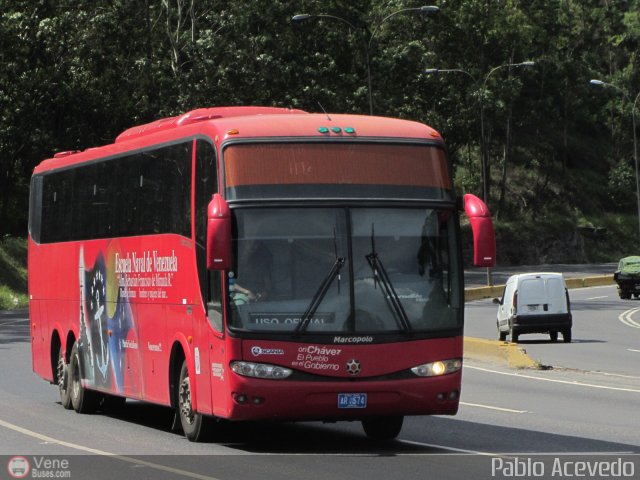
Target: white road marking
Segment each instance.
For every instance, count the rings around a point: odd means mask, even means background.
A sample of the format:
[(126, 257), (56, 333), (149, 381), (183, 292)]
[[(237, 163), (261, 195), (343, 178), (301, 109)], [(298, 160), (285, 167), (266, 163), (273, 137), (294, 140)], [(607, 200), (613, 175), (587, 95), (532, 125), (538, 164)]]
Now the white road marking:
[(106, 456), (139, 466), (149, 467), (153, 469), (171, 473), (184, 477), (192, 478), (200, 480), (220, 480), (215, 477), (207, 476), (167, 466), (146, 461), (128, 456), (120, 455), (109, 452), (88, 447), (56, 439), (40, 433), (32, 431), (14, 424), (4, 421), (0, 419), (0, 426), (45, 442), (59, 445), (73, 449), (96, 455)]
[(28, 326), (28, 320), (26, 319), (19, 319), (17, 320), (11, 320), (4, 322), (5, 321), (0, 321), (0, 326), (10, 325), (14, 325), (25, 324), (25, 326)]
[(634, 349), (627, 349), (628, 351), (633, 352), (640, 353), (640, 350)]
[(630, 327), (640, 329), (640, 324), (631, 318), (632, 316), (640, 310), (640, 308), (635, 308), (626, 311), (619, 315), (618, 319), (624, 324)]
[(584, 300), (591, 300), (604, 299), (610, 297), (607, 295), (603, 296), (599, 296), (587, 298)]
[(586, 383), (578, 381), (570, 381), (539, 377), (535, 376), (518, 373), (503, 372), (484, 368), (466, 365), (465, 368), (506, 376), (511, 376), (526, 379), (556, 383), (589, 388), (636, 393), (640, 393), (640, 389), (627, 388), (615, 387), (593, 384)]
[(462, 405), (467, 406), (487, 409), (499, 411), (503, 412), (521, 414), (526, 413), (530, 413), (526, 410), (517, 410), (506, 408), (479, 404), (463, 402), (458, 402)]
[[(128, 456), (120, 455), (113, 453), (84, 446), (61, 440), (18, 426), (0, 419), (0, 426), (42, 441), (40, 444), (51, 444), (58, 445), (96, 455), (106, 456), (129, 463), (139, 467), (147, 467), (158, 470), (176, 474), (180, 476), (202, 480), (219, 480), (218, 478), (199, 474), (167, 466), (146, 461)], [(436, 444), (432, 444), (399, 439), (398, 442), (409, 445), (420, 446), (439, 449), (461, 454), (468, 454), (484, 456), (496, 456), (501, 454), (464, 449)], [(346, 454), (326, 453), (315, 454), (311, 453), (278, 453), (274, 454), (270, 453), (252, 453), (252, 455), (277, 456), (305, 456), (309, 455), (314, 456), (357, 456), (357, 454), (345, 453)], [(406, 454), (398, 454), (404, 456), (427, 455), (434, 455), (431, 453), (425, 453), (413, 454), (410, 453)], [(368, 453), (362, 456), (371, 456)]]
[(484, 456), (499, 456), (502, 454), (478, 451), (451, 447), (435, 444), (426, 443), (407, 440), (398, 440), (399, 443), (408, 444), (406, 445), (422, 446), (432, 448), (436, 448), (463, 454), (470, 454)]
[[(600, 374), (606, 376), (616, 377), (633, 379), (640, 380), (640, 376), (629, 375), (612, 373), (602, 372), (597, 372)], [(640, 352), (640, 350), (637, 350), (637, 352)]]

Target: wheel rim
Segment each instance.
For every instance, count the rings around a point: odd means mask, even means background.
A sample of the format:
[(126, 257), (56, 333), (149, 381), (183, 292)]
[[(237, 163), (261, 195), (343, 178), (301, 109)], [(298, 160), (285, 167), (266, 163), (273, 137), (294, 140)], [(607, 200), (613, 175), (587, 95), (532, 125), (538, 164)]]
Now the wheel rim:
[(80, 386), (79, 360), (76, 354), (73, 358), (73, 364), (72, 387), (73, 394), (77, 399), (80, 393)]
[(66, 369), (67, 371), (66, 365), (64, 361), (64, 356), (60, 355), (57, 367), (57, 375), (59, 390), (61, 395), (65, 395), (67, 388), (67, 380)]
[(183, 379), (183, 380), (180, 386), (179, 395), (179, 401), (180, 415), (189, 425), (193, 424), (194, 418), (194, 414), (192, 408), (190, 394), (190, 381), (188, 377)]

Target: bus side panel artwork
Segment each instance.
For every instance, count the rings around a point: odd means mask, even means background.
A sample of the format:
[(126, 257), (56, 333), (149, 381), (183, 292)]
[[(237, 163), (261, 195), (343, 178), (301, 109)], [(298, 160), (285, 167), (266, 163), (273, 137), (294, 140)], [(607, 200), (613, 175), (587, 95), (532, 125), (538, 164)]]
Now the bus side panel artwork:
[[(179, 259), (191, 257), (191, 244), (183, 245), (178, 235), (153, 241), (153, 246), (144, 243), (138, 238), (85, 242), (80, 248), (78, 256), (78, 310), (76, 314), (79, 349), (82, 357), (84, 382), (88, 388), (168, 404), (168, 355), (171, 347), (166, 336), (167, 307), (172, 309), (171, 317), (188, 316), (187, 310), (193, 303), (197, 290), (190, 288), (189, 275), (192, 270), (179, 268), (182, 263), (186, 266), (190, 263)], [(186, 324), (172, 325), (172, 328), (185, 328), (191, 332), (191, 318)]]
[[(81, 298), (79, 316), (79, 335), (78, 344), (83, 363), (83, 373), (87, 386), (106, 391), (125, 394), (125, 370), (129, 363), (124, 358), (129, 350), (138, 350), (137, 328), (133, 316), (133, 311), (126, 294), (126, 290), (118, 286), (118, 278), (112, 266), (108, 266), (103, 252), (99, 250), (92, 255), (81, 246), (79, 257), (79, 293)], [(132, 392), (138, 390), (133, 386), (129, 386), (126, 390)]]

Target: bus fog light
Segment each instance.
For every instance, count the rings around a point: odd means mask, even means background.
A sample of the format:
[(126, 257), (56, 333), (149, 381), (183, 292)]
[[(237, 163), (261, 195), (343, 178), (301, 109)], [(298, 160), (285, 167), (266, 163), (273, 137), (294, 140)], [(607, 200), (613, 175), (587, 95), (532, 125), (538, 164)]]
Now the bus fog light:
[(246, 403), (248, 399), (247, 395), (246, 394), (234, 392), (233, 394), (232, 392), (232, 397), (236, 403), (241, 404), (241, 405)]
[(459, 371), (462, 367), (462, 359), (449, 359), (451, 360), (438, 361), (424, 364), (411, 368), (411, 371), (416, 375), (420, 377), (429, 377), (440, 376), (453, 373)]
[(288, 377), (292, 374), (292, 370), (281, 366), (259, 363), (240, 361), (234, 361), (230, 363), (231, 369), (237, 374), (243, 376), (264, 379), (284, 379)]

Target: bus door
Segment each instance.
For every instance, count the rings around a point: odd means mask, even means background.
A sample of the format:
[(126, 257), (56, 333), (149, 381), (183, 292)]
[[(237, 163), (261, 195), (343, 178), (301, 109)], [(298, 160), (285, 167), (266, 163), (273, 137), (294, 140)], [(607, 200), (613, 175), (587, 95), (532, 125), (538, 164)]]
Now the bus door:
[[(206, 373), (205, 378), (200, 379), (199, 388), (205, 388), (212, 393), (206, 401), (213, 414), (219, 416), (224, 416), (225, 411), (224, 406), (225, 393), (226, 389), (225, 376), (229, 373), (225, 367), (225, 346), (221, 284), (223, 272), (211, 270), (208, 274), (208, 283), (209, 291), (207, 296), (205, 320), (199, 323), (202, 339), (207, 338), (207, 343), (201, 350), (201, 362)], [(201, 412), (203, 407), (199, 401), (204, 398), (205, 394), (198, 394), (198, 408)]]

